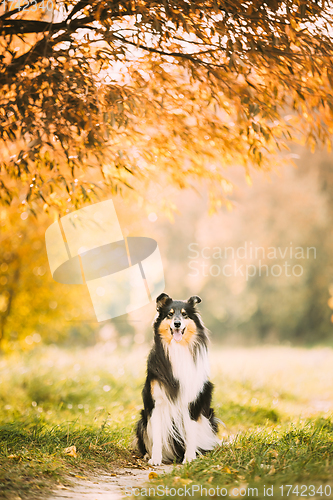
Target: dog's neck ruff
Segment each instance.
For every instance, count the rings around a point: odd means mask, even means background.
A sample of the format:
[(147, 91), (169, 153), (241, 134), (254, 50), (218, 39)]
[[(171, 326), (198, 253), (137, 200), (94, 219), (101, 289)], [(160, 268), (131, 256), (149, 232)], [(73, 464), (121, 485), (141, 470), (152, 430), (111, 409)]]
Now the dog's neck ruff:
[(209, 376), (209, 366), (207, 350), (205, 346), (198, 346), (196, 352), (196, 356), (194, 357), (189, 348), (176, 342), (171, 342), (167, 347), (167, 352), (175, 379), (179, 381), (180, 387), (180, 392), (179, 396), (182, 402), (187, 405), (189, 403), (195, 400)]

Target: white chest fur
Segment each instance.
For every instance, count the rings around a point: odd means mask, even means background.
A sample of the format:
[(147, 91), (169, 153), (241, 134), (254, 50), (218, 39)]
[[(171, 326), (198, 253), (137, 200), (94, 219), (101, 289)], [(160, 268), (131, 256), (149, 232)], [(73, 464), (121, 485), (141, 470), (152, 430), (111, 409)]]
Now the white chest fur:
[(201, 391), (209, 376), (209, 366), (207, 349), (199, 347), (195, 361), (188, 347), (173, 341), (168, 345), (167, 350), (173, 374), (179, 382), (179, 394), (175, 402), (170, 400), (163, 386), (157, 383), (153, 387), (154, 409), (151, 416), (148, 420), (145, 445), (150, 457), (149, 464), (154, 465), (160, 464), (162, 460), (173, 461), (176, 453), (173, 448), (172, 439), (184, 444), (185, 450), (184, 461), (192, 461), (200, 450), (211, 450), (218, 444), (218, 440), (207, 418), (202, 415), (198, 421), (191, 420), (188, 403), (194, 402)]
[(168, 352), (174, 377), (180, 382), (180, 392), (179, 396), (182, 404), (187, 404), (194, 401), (202, 389), (209, 376), (209, 366), (207, 350), (200, 347), (195, 360), (187, 346), (181, 345), (175, 341), (172, 341), (168, 347)]

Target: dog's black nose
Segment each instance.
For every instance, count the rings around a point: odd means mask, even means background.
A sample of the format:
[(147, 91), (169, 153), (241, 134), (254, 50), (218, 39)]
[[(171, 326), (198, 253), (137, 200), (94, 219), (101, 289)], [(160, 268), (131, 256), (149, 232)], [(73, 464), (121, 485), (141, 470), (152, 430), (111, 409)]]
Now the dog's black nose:
[(181, 322), (179, 321), (174, 321), (174, 325), (176, 329), (177, 327), (177, 329), (180, 328), (181, 324)]

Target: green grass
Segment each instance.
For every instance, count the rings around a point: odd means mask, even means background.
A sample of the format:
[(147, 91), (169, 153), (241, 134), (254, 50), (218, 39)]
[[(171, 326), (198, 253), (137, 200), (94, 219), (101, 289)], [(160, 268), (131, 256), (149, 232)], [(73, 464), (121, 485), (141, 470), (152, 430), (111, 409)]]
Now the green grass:
[[(140, 390), (144, 373), (136, 370), (135, 364), (129, 362), (131, 356), (126, 356), (127, 366), (119, 355), (106, 356), (101, 349), (71, 353), (52, 348), (35, 352), (2, 360), (0, 364), (1, 375), (0, 392), (0, 498), (34, 495), (58, 481), (68, 480), (68, 474), (83, 475), (94, 468), (112, 471), (114, 466), (131, 464), (135, 461), (131, 447), (134, 423), (140, 407)], [(71, 446), (76, 446), (77, 456), (72, 458), (63, 451)]]
[[(131, 353), (109, 352), (102, 346), (71, 353), (52, 347), (0, 359), (0, 498), (29, 498), (45, 495), (48, 489), (58, 483), (67, 484), (71, 476), (87, 476), (94, 470), (112, 471), (115, 467), (124, 465), (145, 466), (135, 455), (132, 449), (134, 426), (141, 407), (141, 390), (145, 373), (145, 357), (147, 350), (137, 348)], [(274, 485), (274, 496), (281, 498), (279, 487), (283, 484), (325, 485), (331, 480), (333, 471), (333, 424), (329, 414), (333, 397), (333, 351), (329, 349), (268, 348), (250, 349), (226, 349), (212, 350), (212, 379), (215, 383), (214, 404), (218, 416), (226, 425), (221, 426), (220, 435), (224, 440), (223, 446), (185, 466), (176, 465), (170, 474), (162, 475), (150, 481), (150, 487), (176, 488), (200, 485), (205, 488), (225, 487), (229, 497), (236, 488), (258, 488), (258, 499), (264, 496), (264, 485)], [(76, 446), (76, 456), (69, 456), (65, 449), (72, 446)]]
[[(235, 488), (257, 488), (257, 498), (264, 498), (264, 486), (273, 485), (273, 492), (275, 497), (281, 497), (280, 485), (300, 485), (307, 485), (314, 484), (318, 490), (320, 485), (326, 485), (332, 480), (333, 466), (333, 425), (330, 419), (318, 418), (296, 426), (292, 424), (283, 430), (280, 428), (272, 430), (268, 426), (264, 429), (250, 431), (237, 435), (231, 442), (185, 466), (176, 466), (171, 473), (151, 481), (150, 488), (155, 484), (162, 484), (165, 491), (167, 486), (176, 489), (185, 485), (190, 489), (195, 485), (202, 485), (207, 491), (211, 488), (224, 487), (230, 496)], [(193, 496), (200, 497), (201, 490)], [(333, 486), (331, 481), (331, 487), (333, 493)]]
[[(19, 421), (3, 424), (0, 428), (0, 444), (1, 448), (0, 465), (0, 498), (10, 498), (15, 493), (22, 497), (35, 494), (42, 488), (51, 486), (54, 482), (61, 481), (64, 476), (71, 472), (74, 475), (83, 475), (95, 468), (105, 469), (111, 471), (115, 464), (123, 465), (134, 462), (129, 448), (130, 428), (112, 429), (105, 426), (81, 425), (76, 422), (65, 423), (55, 426), (37, 421), (27, 420), (29, 421)], [(77, 451), (77, 457), (70, 457), (63, 451), (74, 444)]]

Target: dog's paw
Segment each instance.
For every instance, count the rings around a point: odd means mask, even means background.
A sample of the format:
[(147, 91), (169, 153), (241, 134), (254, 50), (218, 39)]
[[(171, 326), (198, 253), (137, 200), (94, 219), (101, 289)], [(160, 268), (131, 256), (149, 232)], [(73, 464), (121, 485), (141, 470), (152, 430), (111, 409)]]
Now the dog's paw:
[(184, 458), (183, 463), (184, 464), (191, 462), (196, 459), (196, 454), (193, 455), (189, 454), (185, 454)]
[(153, 466), (157, 466), (162, 464), (162, 458), (160, 457), (152, 457), (148, 462), (148, 464)]

